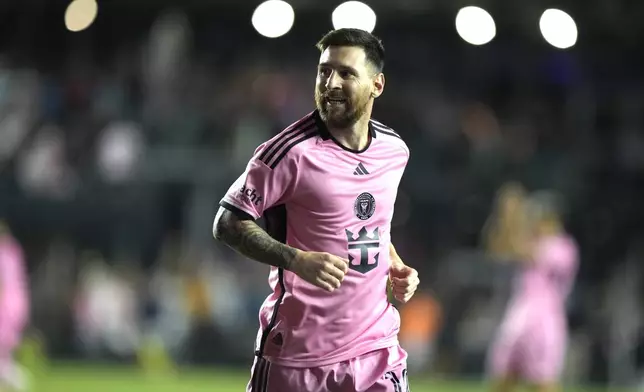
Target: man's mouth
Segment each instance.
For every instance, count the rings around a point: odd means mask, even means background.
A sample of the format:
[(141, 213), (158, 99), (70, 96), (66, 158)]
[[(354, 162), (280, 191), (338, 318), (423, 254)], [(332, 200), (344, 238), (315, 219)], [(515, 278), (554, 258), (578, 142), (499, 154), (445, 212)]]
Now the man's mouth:
[(345, 104), (346, 103), (346, 99), (345, 98), (335, 97), (326, 97), (325, 100), (326, 103), (331, 106), (340, 106)]

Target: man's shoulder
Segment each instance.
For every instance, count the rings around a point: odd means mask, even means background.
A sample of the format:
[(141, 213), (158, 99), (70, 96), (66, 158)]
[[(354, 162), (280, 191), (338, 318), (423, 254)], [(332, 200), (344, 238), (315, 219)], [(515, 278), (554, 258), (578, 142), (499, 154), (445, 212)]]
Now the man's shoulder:
[(311, 143), (319, 135), (318, 126), (315, 116), (315, 112), (311, 112), (294, 122), (270, 139), (259, 146), (254, 153), (255, 158), (259, 160), (272, 169), (274, 169), (283, 162), (289, 159), (293, 159), (303, 154)]
[(370, 121), (370, 125), (374, 135), (377, 140), (390, 144), (397, 146), (404, 150), (409, 157), (409, 148), (405, 141), (403, 140), (402, 136), (391, 127), (377, 120), (372, 118)]

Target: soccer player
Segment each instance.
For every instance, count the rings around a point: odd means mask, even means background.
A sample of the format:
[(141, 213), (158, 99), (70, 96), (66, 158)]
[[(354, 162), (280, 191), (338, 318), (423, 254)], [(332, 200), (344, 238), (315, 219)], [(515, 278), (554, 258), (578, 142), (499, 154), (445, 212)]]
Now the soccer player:
[(23, 390), (26, 386), (26, 380), (24, 372), (13, 360), (13, 352), (20, 343), (22, 333), (28, 318), (29, 306), (27, 282), (23, 253), (21, 247), (11, 234), (6, 226), (0, 220), (0, 391), (8, 390)]
[[(409, 158), (409, 149), (397, 133), (371, 117), (374, 100), (383, 93), (385, 82), (383, 72), (384, 48), (379, 39), (367, 32), (355, 29), (338, 29), (327, 34), (317, 44), (320, 53), (315, 89), (316, 109), (258, 147), (244, 172), (223, 197), (213, 227), (214, 236), (247, 257), (271, 266), (269, 280), (272, 290), (260, 310), (260, 330), (257, 337), (255, 359), (247, 392), (347, 392), (364, 391), (401, 392), (407, 390), (406, 353), (398, 344), (399, 314), (387, 299), (388, 279), (395, 298), (404, 303), (413, 295), (419, 282), (417, 271), (404, 264), (391, 243), (391, 223), (398, 186)], [(266, 232), (254, 222), (261, 216), (265, 218)]]
[[(566, 300), (574, 282), (578, 266), (578, 251), (576, 243), (565, 231), (553, 195), (541, 192), (526, 198), (521, 190), (508, 188), (499, 212), (514, 212), (513, 217), (507, 216), (500, 217), (495, 235), (505, 237), (505, 241), (495, 241), (505, 245), (496, 247), (496, 252), (509, 260), (519, 263), (520, 271), (513, 294), (495, 340), (491, 346), (489, 356), (489, 368), (492, 378), (492, 391), (497, 392), (510, 392), (521, 381), (532, 384), (538, 392), (553, 392), (559, 390), (559, 379), (564, 363), (568, 333), (567, 329)], [(525, 223), (524, 227), (499, 221), (512, 218), (515, 223)]]

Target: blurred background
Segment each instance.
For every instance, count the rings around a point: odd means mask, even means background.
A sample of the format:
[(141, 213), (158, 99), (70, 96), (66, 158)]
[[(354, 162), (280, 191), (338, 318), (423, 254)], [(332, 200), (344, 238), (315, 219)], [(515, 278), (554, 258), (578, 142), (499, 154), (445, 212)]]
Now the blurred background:
[[(571, 340), (564, 380), (571, 385), (595, 385), (602, 390), (644, 386), (644, 58), (642, 49), (644, 2), (584, 0), (475, 0), (471, 2), (439, 0), (370, 0), (368, 5), (336, 1), (292, 0), (287, 3), (240, 0), (103, 0), (26, 0), (0, 2), (0, 215), (23, 248), (28, 269), (31, 312), (18, 358), (31, 365), (49, 363), (44, 381), (33, 385), (39, 391), (102, 390), (113, 379), (134, 380), (136, 373), (166, 375), (198, 370), (203, 383), (173, 383), (173, 391), (242, 391), (249, 375), (259, 306), (269, 292), (266, 267), (240, 257), (212, 239), (211, 226), (218, 202), (258, 145), (312, 109), (315, 69), (319, 55), (313, 44), (329, 29), (350, 25), (375, 31), (387, 47), (386, 92), (376, 103), (374, 117), (395, 129), (411, 148), (411, 157), (398, 197), (392, 238), (399, 254), (422, 274), (422, 287), (414, 302), (400, 308), (404, 320), (400, 338), (413, 356), (410, 367), (416, 380), (456, 380), (437, 388), (419, 381), (415, 390), (481, 391), (486, 351), (502, 315), (511, 287), (513, 269), (487, 260), (479, 238), (498, 189), (507, 181), (518, 181), (530, 190), (554, 189), (566, 200), (566, 224), (582, 249), (579, 278), (569, 301)], [(120, 383), (120, 391), (142, 391), (148, 381)]]

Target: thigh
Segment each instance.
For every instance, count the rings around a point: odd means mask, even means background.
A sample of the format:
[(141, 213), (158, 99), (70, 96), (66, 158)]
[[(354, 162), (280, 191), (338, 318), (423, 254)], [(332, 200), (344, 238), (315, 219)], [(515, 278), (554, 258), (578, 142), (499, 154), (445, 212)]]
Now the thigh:
[(380, 350), (360, 356), (351, 361), (351, 368), (355, 392), (408, 392), (410, 389), (408, 382), (407, 371), (407, 353), (399, 346), (389, 348)]

